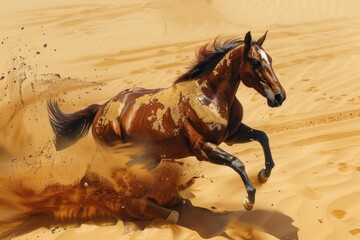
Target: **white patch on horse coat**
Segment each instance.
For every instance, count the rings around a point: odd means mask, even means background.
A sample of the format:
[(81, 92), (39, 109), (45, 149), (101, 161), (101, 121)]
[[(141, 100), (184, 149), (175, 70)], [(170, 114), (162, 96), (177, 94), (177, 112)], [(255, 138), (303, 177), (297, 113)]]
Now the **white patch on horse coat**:
[(125, 105), (121, 102), (112, 100), (107, 103), (105, 109), (104, 107), (103, 113), (99, 118), (95, 127), (96, 127), (97, 130), (101, 125), (103, 127), (110, 123), (112, 127), (116, 134), (120, 135), (120, 128), (117, 117), (120, 116), (121, 113)]
[(215, 68), (216, 69), (221, 66), (225, 63), (228, 68), (231, 64), (230, 55), (232, 51), (230, 51), (225, 54), (225, 55), (217, 65)]
[(163, 125), (163, 118), (166, 113), (167, 109), (164, 109), (158, 108), (156, 112), (155, 121), (152, 125), (152, 128), (155, 130), (159, 131), (163, 133), (165, 132), (165, 129)]
[[(170, 116), (177, 128), (179, 125), (179, 120), (183, 117), (187, 117), (180, 110), (180, 102), (186, 100), (199, 118), (206, 124), (211, 131), (216, 129), (219, 130), (227, 125), (227, 121), (219, 112), (219, 107), (214, 103), (210, 103), (209, 105), (205, 105), (201, 102), (201, 98), (205, 96), (201, 89), (207, 86), (204, 80), (201, 85), (195, 80), (193, 81), (189, 81), (176, 84), (171, 87), (150, 95), (145, 95), (136, 99), (134, 106), (134, 115), (138, 111), (141, 106), (148, 105), (156, 101), (161, 103), (165, 108), (157, 109), (155, 121), (152, 128), (157, 131), (164, 132), (163, 119), (169, 109), (170, 111)], [(179, 132), (174, 130), (172, 134), (177, 135)]]
[(196, 82), (198, 86), (202, 89), (202, 88), (206, 88), (204, 89), (208, 88), (207, 81), (208, 80), (204, 80), (200, 85), (198, 81), (196, 81)]
[[(213, 71), (213, 74), (215, 77), (219, 75), (219, 73), (223, 74), (224, 73), (224, 69), (222, 69), (225, 64), (226, 64), (226, 67), (230, 67), (231, 65), (231, 58), (234, 56), (230, 55), (239, 48), (243, 47), (243, 45), (239, 45), (225, 54), (225, 55), (219, 62), (216, 66)], [(221, 70), (223, 71), (220, 71)]]
[(270, 65), (270, 64), (269, 60), (265, 51), (261, 49), (258, 50), (260, 51), (258, 51), (262, 59), (269, 65)]

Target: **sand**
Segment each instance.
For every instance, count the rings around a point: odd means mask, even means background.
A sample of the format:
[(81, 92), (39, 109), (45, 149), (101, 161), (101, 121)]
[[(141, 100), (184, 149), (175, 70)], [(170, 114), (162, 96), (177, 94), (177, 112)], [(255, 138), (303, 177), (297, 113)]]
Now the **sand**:
[[(270, 30), (263, 47), (272, 56), (274, 69), (288, 96), (282, 107), (274, 109), (267, 107), (265, 99), (253, 90), (241, 85), (237, 94), (245, 109), (244, 123), (268, 133), (276, 166), (270, 179), (265, 185), (259, 185), (255, 179), (264, 162), (260, 144), (254, 143), (222, 147), (245, 162), (247, 171), (257, 188), (256, 202), (253, 212), (243, 210), (242, 199), (246, 193), (239, 176), (230, 169), (197, 161), (191, 158), (185, 160), (194, 172), (187, 172), (199, 177), (186, 193), (191, 202), (179, 208), (180, 219), (178, 224), (170, 224), (157, 219), (139, 226), (132, 222), (72, 224), (50, 226), (46, 219), (30, 218), (13, 229), (14, 239), (252, 239), (360, 239), (360, 190), (358, 184), (360, 180), (360, 66), (360, 17), (358, 1), (241, 1), (206, 0), (202, 1), (114, 1), (95, 1), (83, 0), (37, 1), (0, 1), (0, 169), (1, 177), (0, 221), (4, 221), (23, 212), (31, 198), (20, 199), (7, 190), (30, 187), (35, 195), (47, 186), (56, 184), (69, 185), (83, 178), (86, 172), (104, 165), (91, 135), (64, 151), (56, 152), (52, 142), (53, 135), (48, 121), (46, 102), (49, 98), (58, 100), (65, 111), (75, 111), (93, 103), (103, 103), (123, 89), (136, 86), (150, 88), (167, 87), (191, 64), (199, 47), (217, 37), (243, 37), (250, 29), (255, 39)], [(10, 226), (2, 224), (1, 233)]]

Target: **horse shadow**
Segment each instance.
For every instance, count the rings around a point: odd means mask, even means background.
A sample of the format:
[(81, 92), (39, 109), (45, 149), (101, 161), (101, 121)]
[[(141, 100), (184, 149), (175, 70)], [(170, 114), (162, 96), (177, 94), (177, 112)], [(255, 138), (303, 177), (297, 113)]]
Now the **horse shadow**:
[[(295, 240), (299, 239), (297, 234), (299, 229), (296, 226), (292, 225), (293, 219), (286, 215), (276, 211), (261, 209), (250, 211), (217, 212), (201, 207), (193, 206), (191, 202), (187, 200), (185, 204), (174, 208), (180, 215), (177, 225), (197, 232), (203, 239), (209, 239), (217, 236), (221, 236), (227, 239), (232, 240), (236, 239), (225, 233), (229, 230), (234, 230), (238, 235), (242, 233), (251, 233), (253, 228), (271, 235), (281, 240)], [(50, 215), (34, 215), (14, 228), (8, 228), (12, 232), (6, 231), (0, 234), (1, 239), (8, 239), (28, 233), (41, 227), (45, 227), (51, 229), (56, 229), (60, 227), (77, 227), (84, 223), (103, 226), (116, 224), (116, 221), (107, 219), (95, 219), (91, 223), (87, 222), (77, 222), (57, 223)], [(155, 221), (132, 221), (131, 223), (135, 224), (139, 231), (149, 227), (157, 227), (168, 223), (164, 221)]]
[(248, 231), (252, 229), (257, 229), (281, 240), (298, 240), (298, 229), (296, 226), (292, 225), (293, 219), (286, 215), (280, 212), (262, 209), (257, 209), (249, 211), (215, 212), (211, 210), (204, 208), (193, 206), (191, 202), (187, 201), (184, 205), (177, 207), (176, 210), (181, 214), (177, 224), (181, 226), (197, 232), (202, 238), (207, 239), (220, 236), (230, 240), (234, 239), (225, 232), (225, 231), (229, 230)]

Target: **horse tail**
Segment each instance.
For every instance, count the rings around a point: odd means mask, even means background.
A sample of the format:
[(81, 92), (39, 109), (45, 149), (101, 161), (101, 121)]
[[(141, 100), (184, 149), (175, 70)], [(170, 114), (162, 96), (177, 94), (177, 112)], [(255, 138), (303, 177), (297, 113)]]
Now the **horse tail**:
[(82, 110), (72, 113), (67, 114), (63, 112), (59, 107), (58, 102), (50, 100), (48, 103), (48, 110), (50, 123), (55, 135), (54, 141), (56, 150), (59, 151), (64, 149), (70, 146), (78, 141), (82, 137), (86, 136), (93, 121), (97, 112), (101, 105), (93, 104)]

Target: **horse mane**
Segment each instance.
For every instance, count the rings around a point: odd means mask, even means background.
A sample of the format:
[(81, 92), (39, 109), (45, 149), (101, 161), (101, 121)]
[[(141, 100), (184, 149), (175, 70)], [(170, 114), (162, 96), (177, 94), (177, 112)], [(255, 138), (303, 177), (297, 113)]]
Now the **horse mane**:
[(182, 74), (179, 78), (174, 81), (174, 85), (175, 84), (197, 78), (199, 78), (210, 73), (224, 56), (228, 52), (238, 46), (244, 43), (244, 41), (237, 38), (229, 39), (222, 42), (216, 38), (212, 44), (208, 43), (201, 47), (198, 52), (196, 56), (196, 60), (194, 64), (189, 69), (186, 73)]

